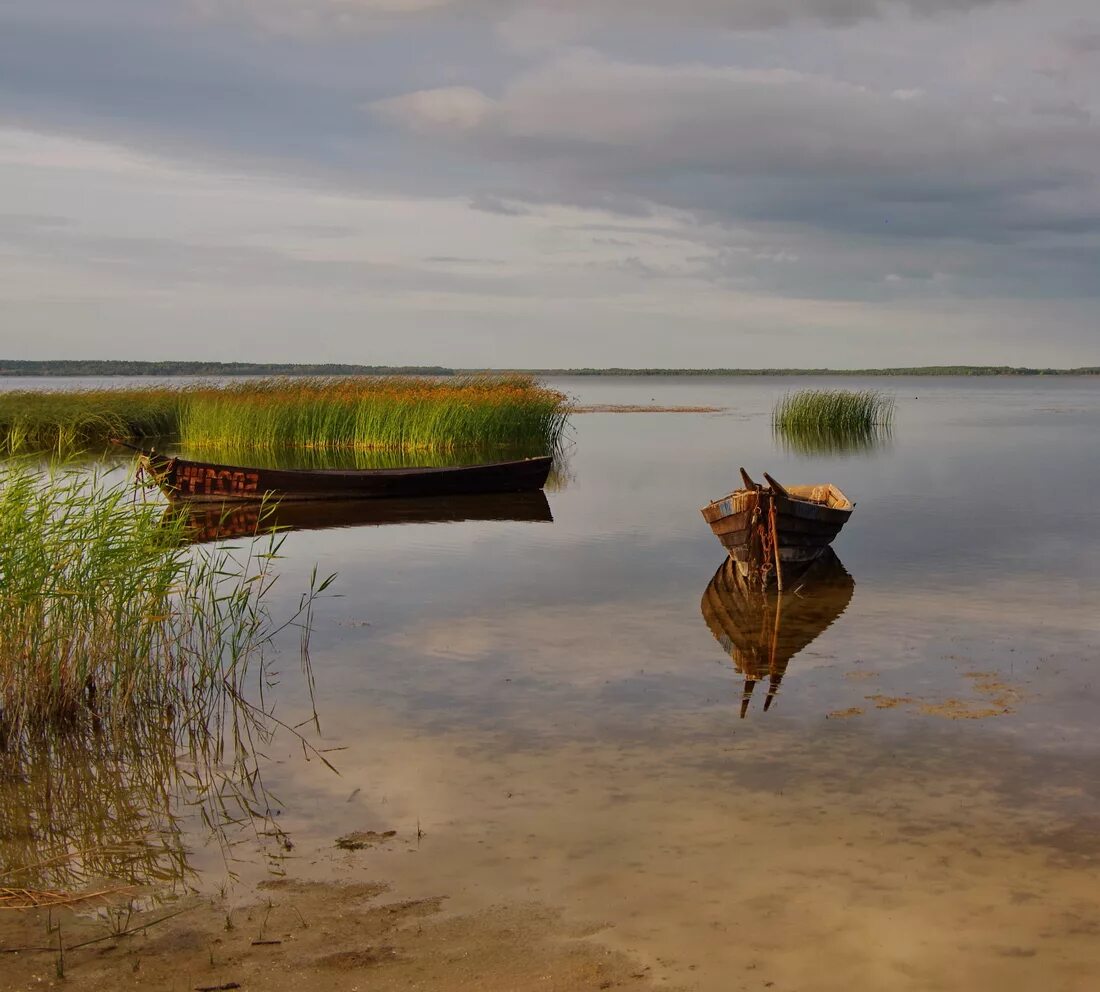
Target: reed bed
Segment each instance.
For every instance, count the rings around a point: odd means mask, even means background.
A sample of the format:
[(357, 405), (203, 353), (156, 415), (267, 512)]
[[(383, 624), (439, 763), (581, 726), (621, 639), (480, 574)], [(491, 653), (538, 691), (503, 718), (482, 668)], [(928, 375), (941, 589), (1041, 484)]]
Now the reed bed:
[(530, 376), (432, 380), (400, 378), (272, 380), (189, 396), (181, 411), (180, 438), (188, 445), (207, 448), (272, 450), (282, 448), (418, 451), (448, 451), (472, 446), (499, 447), (536, 445), (541, 451), (557, 448), (565, 425), (567, 409), (564, 395), (538, 385)]
[(892, 429), (895, 405), (893, 396), (877, 390), (801, 390), (787, 393), (774, 406), (772, 421), (775, 434), (785, 446), (799, 453), (809, 454), (849, 453), (872, 450), (887, 440)]
[(307, 684), (312, 689), (308, 644), (314, 602), (333, 580), (316, 578), (285, 617), (277, 618), (268, 605), (282, 539), (274, 535), (215, 550), (186, 547), (184, 518), (164, 513), (163, 505), (137, 502), (132, 488), (83, 473), (44, 473), (17, 461), (0, 466), (0, 886), (67, 892), (104, 877), (129, 885), (187, 885), (191, 874), (181, 815), (219, 844), (230, 872), (243, 832), (275, 871), (290, 847), (264, 788), (261, 759), (275, 731), (291, 734), (310, 757), (329, 763), (299, 731), (274, 717), (272, 650), (287, 627), (295, 627)]
[(132, 439), (169, 438), (193, 450), (262, 451), (283, 449), (450, 452), (468, 448), (521, 448), (528, 454), (554, 451), (559, 445), (569, 412), (566, 397), (526, 376), (487, 376), (441, 379), (383, 377), (263, 379), (219, 386), (203, 385), (175, 388), (0, 393), (0, 453), (15, 454), (32, 451), (68, 452), (105, 445), (114, 436)]
[[(0, 745), (9, 745), (30, 733), (92, 720), (99, 726), (121, 724), (144, 710), (202, 720), (228, 696), (244, 697), (250, 662), (267, 647), (284, 624), (276, 624), (266, 604), (280, 544), (276, 538), (240, 549), (193, 552), (183, 546), (183, 522), (176, 518), (162, 519), (163, 506), (136, 502), (128, 484), (108, 484), (95, 475), (38, 473), (17, 462), (0, 467)], [(289, 622), (308, 620), (314, 597), (328, 585), (327, 580), (312, 587)]]
[(103, 447), (114, 436), (138, 439), (173, 434), (178, 428), (181, 399), (186, 391), (156, 388), (125, 390), (89, 390), (0, 392), (0, 454), (14, 455), (44, 451), (65, 454), (94, 447)]

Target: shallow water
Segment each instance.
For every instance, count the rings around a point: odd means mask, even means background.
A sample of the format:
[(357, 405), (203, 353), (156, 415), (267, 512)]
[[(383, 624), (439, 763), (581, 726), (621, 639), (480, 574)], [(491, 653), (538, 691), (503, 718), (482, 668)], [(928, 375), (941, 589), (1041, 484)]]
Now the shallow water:
[[(318, 607), (311, 650), (323, 746), (340, 771), (335, 776), (283, 734), (266, 747), (265, 779), (292, 847), (279, 853), (291, 873), (388, 878), (410, 893), (447, 894), (454, 909), (513, 899), (543, 901), (607, 926), (595, 938), (628, 950), (673, 985), (711, 989), (750, 988), (1087, 988), (1100, 962), (1100, 684), (1096, 679), (1100, 578), (1100, 381), (1089, 379), (576, 379), (553, 382), (585, 403), (719, 406), (723, 413), (579, 415), (546, 513), (486, 514), (288, 532), (281, 593), (289, 602), (313, 568), (338, 572), (337, 593)], [(700, 607), (723, 556), (698, 507), (735, 487), (739, 464), (789, 483), (835, 482), (858, 506), (834, 547), (852, 584), (839, 608), (789, 610), (777, 644), (807, 643), (791, 655), (766, 713), (767, 673), (741, 714), (746, 678)], [(888, 444), (850, 455), (805, 456), (783, 449), (770, 432), (770, 407), (785, 389), (851, 384), (896, 392), (896, 425)], [(180, 806), (176, 825), (197, 885), (215, 889), (225, 876), (223, 860), (193, 811)], [(310, 710), (295, 658), (286, 655), (279, 716), (294, 724)], [(270, 842), (246, 836), (235, 864), (246, 883), (271, 868)], [(398, 831), (396, 839), (358, 854), (335, 850), (335, 837), (363, 829)], [(10, 866), (19, 847), (6, 839), (0, 855)]]

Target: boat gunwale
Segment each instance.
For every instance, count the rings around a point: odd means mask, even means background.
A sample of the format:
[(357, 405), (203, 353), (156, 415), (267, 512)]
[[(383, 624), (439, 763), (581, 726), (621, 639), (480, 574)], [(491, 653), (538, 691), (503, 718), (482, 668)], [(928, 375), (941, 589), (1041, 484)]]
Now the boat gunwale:
[[(850, 515), (855, 505), (835, 484), (827, 483), (814, 486), (794, 486), (786, 488), (786, 496), (774, 493), (770, 488), (754, 489), (740, 488), (710, 502), (700, 509), (706, 517), (708, 511), (727, 501), (731, 501), (733, 513), (739, 513), (751, 509), (756, 499), (763, 495), (775, 496), (777, 509), (781, 513), (800, 506)], [(807, 491), (812, 491), (824, 490), (825, 498), (815, 499), (803, 494)], [(723, 513), (714, 513), (714, 520), (733, 514)], [(836, 504), (829, 503), (829, 496), (836, 500)]]
[(484, 469), (506, 469), (521, 466), (531, 466), (538, 463), (552, 463), (554, 456), (537, 456), (506, 461), (460, 465), (432, 466), (412, 466), (396, 468), (361, 469), (338, 469), (282, 468), (201, 461), (157, 453), (146, 455), (149, 459), (172, 464), (173, 468), (184, 466), (193, 466), (221, 470), (289, 474), (293, 475), (358, 478), (378, 478), (460, 472)]

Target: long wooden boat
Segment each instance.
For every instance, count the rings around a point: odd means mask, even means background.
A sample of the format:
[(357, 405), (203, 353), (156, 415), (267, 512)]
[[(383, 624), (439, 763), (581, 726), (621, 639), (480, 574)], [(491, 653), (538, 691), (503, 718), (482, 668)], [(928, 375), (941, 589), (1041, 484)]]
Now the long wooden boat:
[(139, 459), (141, 471), (153, 479), (169, 499), (218, 502), (262, 500), (266, 497), (288, 498), (297, 501), (431, 497), (449, 495), (520, 492), (542, 490), (550, 471), (552, 458), (542, 457), (477, 465), (386, 469), (275, 469), (199, 462), (142, 451)]
[(740, 716), (745, 717), (756, 682), (767, 679), (769, 684), (763, 707), (765, 712), (770, 708), (791, 660), (819, 636), (846, 610), (853, 596), (855, 583), (831, 548), (826, 548), (783, 593), (773, 590), (763, 591), (739, 570), (735, 561), (728, 557), (714, 574), (701, 599), (701, 613), (711, 633), (730, 657), (737, 672), (744, 676)]
[(281, 532), (372, 526), (487, 521), (553, 522), (553, 517), (546, 496), (540, 489), (528, 492), (410, 498), (392, 498), (341, 500), (284, 500), (268, 503), (257, 501), (221, 503), (175, 500), (165, 511), (165, 522), (183, 517), (187, 542), (192, 544), (251, 537), (275, 530)]
[(744, 487), (708, 504), (701, 512), (712, 530), (744, 575), (754, 574), (762, 585), (778, 584), (781, 588), (785, 580), (794, 578), (825, 551), (851, 516), (854, 504), (834, 485), (783, 487), (765, 472), (766, 486), (755, 483), (742, 468)]

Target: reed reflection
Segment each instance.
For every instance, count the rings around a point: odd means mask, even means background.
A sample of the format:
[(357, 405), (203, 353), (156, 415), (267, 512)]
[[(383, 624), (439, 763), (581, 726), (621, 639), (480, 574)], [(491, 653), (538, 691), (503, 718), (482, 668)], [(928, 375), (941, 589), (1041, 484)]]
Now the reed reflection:
[(892, 447), (893, 434), (891, 425), (873, 425), (868, 427), (846, 428), (811, 425), (797, 427), (779, 426), (773, 427), (773, 436), (780, 449), (786, 453), (809, 457), (822, 455), (841, 456), (869, 456), (888, 451)]
[[(274, 700), (267, 698), (266, 709), (228, 692), (201, 722), (176, 715), (171, 708), (115, 725), (86, 721), (56, 731), (19, 735), (0, 748), (0, 893), (18, 891), (33, 901), (35, 893), (54, 897), (92, 888), (112, 892), (120, 887), (142, 889), (153, 897), (195, 889), (198, 873), (191, 863), (190, 844), (214, 844), (220, 849), (228, 875), (235, 878), (240, 861), (258, 861), (277, 875), (293, 845), (276, 818), (275, 805), (265, 786), (263, 757), (278, 732), (296, 736), (309, 756), (328, 764), (307, 738), (278, 721), (269, 710)], [(277, 673), (267, 671), (262, 677), (270, 681)]]
[(196, 543), (252, 537), (270, 530), (289, 531), (404, 524), (476, 521), (553, 522), (553, 516), (545, 494), (540, 490), (529, 492), (394, 499), (377, 499), (302, 501), (291, 500), (221, 504), (177, 502), (165, 511), (166, 525), (182, 517), (188, 541)]
[(827, 549), (802, 574), (789, 580), (783, 594), (772, 590), (764, 592), (741, 575), (734, 560), (727, 558), (713, 576), (702, 597), (701, 611), (708, 628), (731, 658), (735, 668), (745, 678), (739, 715), (745, 718), (756, 683), (768, 679), (768, 687), (763, 706), (765, 712), (771, 707), (791, 659), (809, 645), (845, 611), (853, 595), (855, 583), (832, 549)]

